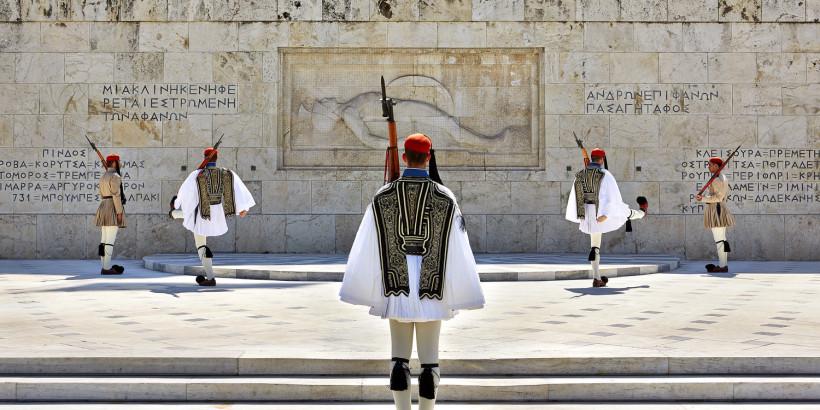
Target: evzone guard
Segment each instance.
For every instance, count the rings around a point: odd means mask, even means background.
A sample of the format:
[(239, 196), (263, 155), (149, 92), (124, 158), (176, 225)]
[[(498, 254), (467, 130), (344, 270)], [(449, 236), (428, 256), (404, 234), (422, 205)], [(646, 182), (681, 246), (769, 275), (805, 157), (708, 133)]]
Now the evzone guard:
[(216, 286), (212, 263), (213, 253), (207, 245), (207, 237), (220, 236), (228, 231), (226, 216), (235, 214), (244, 217), (255, 202), (250, 192), (236, 173), (228, 169), (217, 167), (218, 149), (208, 147), (204, 152), (205, 158), (199, 168), (191, 173), (182, 184), (177, 195), (171, 201), (171, 217), (183, 219), (183, 226), (194, 234), (195, 245), (207, 277), (200, 275), (196, 277), (196, 282), (201, 286)]
[(392, 351), (390, 382), (396, 408), (402, 410), (411, 409), (410, 373), (409, 362), (411, 356), (414, 331), (422, 370), (419, 379), (419, 409), (434, 409), (440, 374), (438, 360), (441, 321), (452, 318), (460, 309), (478, 309), (484, 306), (484, 298), (462, 215), (452, 192), (443, 185), (433, 180), (438, 175), (431, 160), (431, 140), (423, 134), (413, 134), (406, 138), (402, 157), (407, 167), (399, 179), (384, 186), (378, 191), (367, 209), (359, 228), (349, 256), (340, 293), (341, 300), (356, 305), (369, 306), (371, 314), (389, 320)]
[(565, 217), (569, 221), (579, 224), (579, 229), (590, 236), (591, 247), (588, 258), (591, 264), (593, 276), (593, 287), (603, 287), (607, 285), (609, 278), (600, 275), (600, 250), (603, 234), (617, 230), (629, 221), (643, 218), (648, 210), (648, 203), (644, 197), (637, 198), (641, 210), (634, 210), (624, 203), (615, 178), (604, 166), (606, 155), (605, 151), (599, 148), (594, 148), (590, 154), (591, 158), (585, 168), (576, 174), (568, 200)]
[(101, 275), (116, 275), (124, 273), (124, 267), (117, 265), (110, 265), (118, 230), (126, 227), (124, 208), (126, 201), (121, 180), (120, 165), (120, 157), (114, 153), (105, 158), (103, 163), (106, 170), (100, 179), (99, 184), (100, 204), (96, 212), (95, 223), (101, 230), (101, 240), (97, 250), (101, 260)]
[[(711, 263), (706, 265), (706, 271), (711, 272), (728, 272), (728, 254), (731, 250), (726, 235), (726, 229), (735, 225), (734, 218), (727, 205), (727, 200), (729, 192), (729, 187), (726, 177), (720, 172), (732, 156), (725, 161), (718, 157), (713, 157), (708, 160), (708, 169), (713, 174), (712, 178), (696, 196), (696, 200), (706, 204), (704, 215), (704, 226), (711, 230), (715, 243), (719, 262), (717, 266)], [(704, 191), (708, 188), (708, 192), (704, 196)]]

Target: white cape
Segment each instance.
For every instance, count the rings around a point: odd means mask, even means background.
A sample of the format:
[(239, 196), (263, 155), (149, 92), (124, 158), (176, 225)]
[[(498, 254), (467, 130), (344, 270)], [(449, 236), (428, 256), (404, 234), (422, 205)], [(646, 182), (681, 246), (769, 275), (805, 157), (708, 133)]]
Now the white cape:
[[(585, 218), (580, 220), (577, 216), (577, 208), (575, 194), (575, 184), (573, 183), (569, 196), (566, 211), (565, 218), (569, 221), (579, 224), (579, 229), (586, 234), (595, 233), (607, 233), (618, 229), (624, 225), (630, 215), (631, 211), (629, 206), (623, 202), (617, 183), (613, 175), (609, 171), (602, 169), (604, 176), (601, 183), (599, 197), (599, 205), (596, 213), (595, 205), (585, 205)], [(597, 223), (597, 217), (607, 215), (607, 220), (601, 223)]]
[[(460, 309), (478, 309), (483, 307), (485, 302), (475, 261), (469, 242), (467, 232), (461, 229), (461, 213), (457, 204), (452, 224), (446, 265), (442, 300), (422, 299), (418, 298), (419, 276), (421, 256), (407, 256), (408, 270), (410, 282), (410, 295), (384, 296), (378, 239), (372, 203), (367, 209), (359, 228), (349, 256), (340, 293), (341, 300), (349, 304), (368, 306), (372, 315), (408, 322), (418, 322), (449, 319)], [(437, 186), (455, 201), (454, 194), (442, 185)]]
[[(184, 227), (195, 234), (205, 236), (220, 236), (228, 231), (223, 205), (210, 205), (211, 218), (207, 220), (199, 216), (199, 195), (196, 178), (200, 171), (195, 169), (186, 179), (180, 187), (174, 206), (182, 211), (183, 223)], [(235, 203), (235, 210), (237, 215), (242, 211), (247, 211), (254, 206), (255, 202), (250, 192), (235, 172), (232, 171), (233, 179)]]

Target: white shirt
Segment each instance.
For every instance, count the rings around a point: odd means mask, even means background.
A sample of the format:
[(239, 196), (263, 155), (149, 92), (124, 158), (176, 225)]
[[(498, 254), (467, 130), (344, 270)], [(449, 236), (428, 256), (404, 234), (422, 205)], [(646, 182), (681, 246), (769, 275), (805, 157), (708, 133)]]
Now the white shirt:
[[(194, 170), (186, 179), (181, 186), (174, 204), (175, 208), (182, 210), (184, 227), (195, 234), (205, 236), (220, 236), (228, 231), (223, 204), (210, 205), (210, 219), (204, 219), (199, 213), (199, 193), (196, 178), (201, 170)], [(247, 211), (254, 206), (255, 202), (250, 192), (235, 172), (232, 172), (235, 204), (235, 210), (237, 215), (243, 211)]]

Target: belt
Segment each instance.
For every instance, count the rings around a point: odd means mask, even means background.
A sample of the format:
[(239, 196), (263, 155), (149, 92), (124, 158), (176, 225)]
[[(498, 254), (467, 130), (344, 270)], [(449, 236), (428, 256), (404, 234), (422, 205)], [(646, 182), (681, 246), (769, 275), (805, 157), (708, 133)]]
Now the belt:
[(113, 196), (102, 196), (102, 199), (113, 199)]

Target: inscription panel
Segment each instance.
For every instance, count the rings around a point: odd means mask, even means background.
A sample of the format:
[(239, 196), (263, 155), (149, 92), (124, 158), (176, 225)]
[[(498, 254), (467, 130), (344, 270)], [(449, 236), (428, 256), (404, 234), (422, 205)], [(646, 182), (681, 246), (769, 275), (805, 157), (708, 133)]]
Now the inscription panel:
[(540, 51), (533, 49), (501, 50), (495, 49), (445, 50), (409, 49), (393, 50), (287, 49), (282, 51), (281, 140), (284, 167), (378, 167), (382, 165), (387, 139), (387, 127), (381, 111), (380, 76), (385, 76), (389, 97), (396, 99), (395, 113), (399, 138), (414, 132), (422, 132), (432, 137), (437, 154), (441, 154), (446, 167), (533, 168), (543, 164), (539, 87)]

